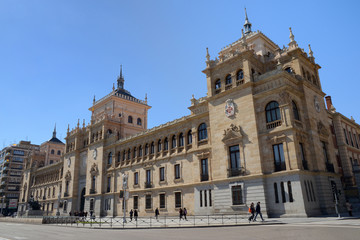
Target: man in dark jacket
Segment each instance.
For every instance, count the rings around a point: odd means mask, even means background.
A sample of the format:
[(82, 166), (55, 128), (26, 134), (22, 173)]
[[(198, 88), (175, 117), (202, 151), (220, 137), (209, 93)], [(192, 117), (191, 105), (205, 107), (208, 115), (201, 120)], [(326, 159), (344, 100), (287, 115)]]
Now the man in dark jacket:
[(260, 202), (258, 202), (256, 206), (256, 210), (255, 208), (256, 213), (253, 221), (256, 221), (257, 216), (260, 215), (260, 216), (263, 222), (264, 220), (262, 216), (260, 204)]

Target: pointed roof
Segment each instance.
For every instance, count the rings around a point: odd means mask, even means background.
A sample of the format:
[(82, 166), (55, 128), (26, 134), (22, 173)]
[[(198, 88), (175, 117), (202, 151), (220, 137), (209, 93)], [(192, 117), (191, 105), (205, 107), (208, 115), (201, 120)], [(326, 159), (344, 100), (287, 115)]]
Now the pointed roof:
[(244, 24), (245, 32), (243, 33), (247, 34), (251, 32), (251, 25), (253, 25), (249, 22), (246, 9), (245, 7), (245, 22)]
[(48, 142), (60, 144), (65, 144), (63, 142), (59, 140), (56, 136), (56, 122), (55, 125), (52, 138), (48, 141)]

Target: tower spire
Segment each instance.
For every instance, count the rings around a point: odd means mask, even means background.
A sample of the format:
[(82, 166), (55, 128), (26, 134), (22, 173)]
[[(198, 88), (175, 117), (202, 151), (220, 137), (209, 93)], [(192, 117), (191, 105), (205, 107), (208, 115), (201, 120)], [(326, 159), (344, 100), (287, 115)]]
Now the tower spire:
[(251, 33), (251, 25), (253, 25), (249, 22), (246, 9), (245, 7), (245, 18), (246, 16), (245, 21), (244, 27), (245, 31), (244, 30), (245, 35)]
[(117, 80), (117, 88), (120, 89), (124, 89), (124, 78), (122, 74), (122, 65), (120, 65), (120, 75)]
[(56, 138), (56, 122), (55, 125), (53, 133), (53, 138)]

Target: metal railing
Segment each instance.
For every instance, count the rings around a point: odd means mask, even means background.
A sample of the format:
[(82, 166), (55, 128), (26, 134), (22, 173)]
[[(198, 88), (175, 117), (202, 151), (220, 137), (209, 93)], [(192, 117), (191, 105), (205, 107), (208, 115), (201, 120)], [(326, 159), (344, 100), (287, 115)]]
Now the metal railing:
[(248, 223), (248, 216), (245, 214), (241, 215), (237, 214), (231, 215), (194, 215), (183, 218), (172, 216), (146, 217), (138, 217), (138, 219), (126, 217), (126, 223), (122, 217), (80, 217), (74, 216), (68, 217), (46, 216), (43, 217), (42, 224), (51, 224), (90, 228), (160, 228), (183, 227), (210, 226), (233, 225)]

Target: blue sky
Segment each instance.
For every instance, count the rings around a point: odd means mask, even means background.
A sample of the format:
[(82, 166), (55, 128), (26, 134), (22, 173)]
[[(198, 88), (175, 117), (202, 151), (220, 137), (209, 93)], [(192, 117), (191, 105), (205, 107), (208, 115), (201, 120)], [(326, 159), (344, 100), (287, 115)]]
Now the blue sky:
[(0, 0), (0, 141), (1, 147), (23, 140), (29, 140), (33, 143), (39, 144), (51, 138), (55, 122), (59, 138), (64, 141), (68, 124), (71, 128), (75, 127), (78, 119), (90, 121), (90, 107), (95, 94), (97, 100), (109, 93), (119, 74), (119, 67), (122, 63), (125, 80), (125, 88), (138, 98), (143, 100), (148, 94), (148, 102), (152, 107), (149, 112), (148, 126), (150, 128), (189, 114), (188, 108), (193, 93), (197, 99), (206, 95), (206, 77), (201, 71), (205, 68), (206, 46), (214, 59), (221, 48), (240, 38), (244, 20), (244, 7), (246, 6), (252, 29), (261, 31), (280, 46), (288, 44), (290, 25), (300, 47), (307, 49), (310, 42), (317, 63), (321, 66), (320, 75), (323, 91), (332, 97), (334, 105), (339, 112), (360, 122), (360, 114), (357, 106), (359, 102), (359, 63), (360, 49), (357, 45), (359, 37), (360, 9), (360, 1), (240, 1), (184, 0), (180, 1), (162, 0), (103, 1), (87, 0)]

